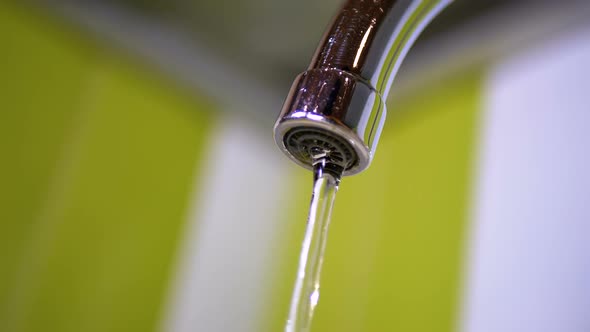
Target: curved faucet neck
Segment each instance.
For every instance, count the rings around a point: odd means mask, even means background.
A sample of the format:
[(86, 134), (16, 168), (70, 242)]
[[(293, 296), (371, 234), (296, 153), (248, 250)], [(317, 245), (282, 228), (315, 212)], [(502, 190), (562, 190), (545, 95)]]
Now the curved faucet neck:
[(349, 0), (343, 6), (322, 39), (308, 69), (321, 68), (332, 68), (342, 70), (355, 75), (367, 82), (385, 99), (401, 62), (418, 36), (430, 21), (453, 0)]

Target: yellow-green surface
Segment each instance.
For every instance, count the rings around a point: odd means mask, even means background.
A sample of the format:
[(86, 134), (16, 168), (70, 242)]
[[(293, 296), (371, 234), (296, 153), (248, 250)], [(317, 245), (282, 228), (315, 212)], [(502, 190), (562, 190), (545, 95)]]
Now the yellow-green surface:
[[(155, 77), (116, 54), (107, 53), (89, 40), (28, 8), (4, 3), (0, 5), (0, 154), (0, 331), (150, 331), (158, 329), (176, 249), (197, 167), (206, 163), (202, 158), (210, 125), (209, 104), (185, 97), (160, 78)], [(445, 87), (433, 86), (420, 95), (389, 103), (389, 119), (372, 167), (364, 174), (344, 179), (336, 203), (327, 249), (321, 296), (312, 331), (453, 331), (458, 309), (461, 263), (477, 105), (479, 98), (479, 75), (467, 74), (445, 81)], [(311, 175), (304, 170), (294, 175), (288, 212), (289, 228), (280, 241), (286, 250), (264, 322), (268, 331), (281, 331), (286, 316), (311, 188)]]
[(178, 239), (194, 182), (194, 175), (205, 145), (211, 118), (203, 111), (211, 105), (185, 97), (155, 78), (115, 54), (105, 53), (97, 46), (28, 8), (2, 3), (0, 7), (0, 116), (0, 148), (0, 331), (152, 331), (158, 326)]
[[(373, 165), (365, 173), (343, 180), (337, 197), (329, 236), (322, 280), (321, 295), (311, 331), (370, 331), (437, 332), (454, 331), (459, 307), (464, 234), (469, 201), (470, 173), (475, 137), (475, 122), (480, 94), (479, 74), (466, 74), (446, 81), (444, 86), (432, 86), (420, 95), (389, 103), (389, 117)], [(278, 278), (267, 331), (280, 331), (285, 321), (306, 214), (311, 188), (311, 174), (302, 170), (294, 182), (298, 187), (299, 197), (293, 201), (290, 231), (285, 235), (283, 271)]]

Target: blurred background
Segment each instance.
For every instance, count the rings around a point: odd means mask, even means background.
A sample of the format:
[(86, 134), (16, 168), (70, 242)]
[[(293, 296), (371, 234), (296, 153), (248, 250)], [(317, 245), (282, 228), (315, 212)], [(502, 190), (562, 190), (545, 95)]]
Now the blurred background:
[[(156, 1), (52, 1), (2, 1), (0, 10), (0, 331), (281, 331), (285, 320), (311, 191), (311, 173), (296, 167), (275, 148), (271, 128), (294, 76), (305, 69), (326, 26), (339, 7), (342, 0)], [(590, 87), (590, 3), (583, 1), (489, 1), (456, 1), (428, 27), (404, 62), (388, 101), (389, 116), (374, 163), (368, 171), (342, 181), (331, 226), (322, 279), (322, 296), (314, 318), (313, 331), (569, 331), (590, 331), (590, 245), (586, 235), (590, 233), (590, 111), (587, 92)]]

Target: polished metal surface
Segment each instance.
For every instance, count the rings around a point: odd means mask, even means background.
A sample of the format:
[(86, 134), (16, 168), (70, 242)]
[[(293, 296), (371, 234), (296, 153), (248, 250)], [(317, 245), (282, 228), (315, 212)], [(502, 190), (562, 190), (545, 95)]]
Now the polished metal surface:
[[(402, 60), (418, 35), (437, 13), (449, 4), (451, 0), (349, 0), (344, 5), (322, 40), (307, 71), (297, 77), (285, 102), (275, 126), (275, 141), (286, 154), (299, 165), (311, 169), (313, 161), (309, 157), (311, 149), (325, 148), (327, 160), (344, 168), (344, 175), (351, 175), (361, 172), (369, 166), (373, 158), (386, 115), (385, 99)], [(329, 142), (321, 139), (295, 141), (289, 133), (295, 129), (300, 135), (306, 129), (316, 132), (321, 131), (330, 138)], [(350, 158), (331, 157), (331, 142), (338, 142), (350, 152)]]

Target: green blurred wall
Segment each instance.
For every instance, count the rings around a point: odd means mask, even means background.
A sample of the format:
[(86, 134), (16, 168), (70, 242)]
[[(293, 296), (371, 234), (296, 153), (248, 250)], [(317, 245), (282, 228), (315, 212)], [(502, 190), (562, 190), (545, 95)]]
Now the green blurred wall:
[[(110, 51), (87, 36), (26, 7), (0, 3), (0, 87), (1, 99), (0, 143), (2, 159), (0, 166), (0, 331), (155, 331), (162, 316), (173, 264), (192, 190), (198, 186), (199, 167), (205, 164), (205, 145), (214, 119), (209, 110), (215, 107), (204, 98), (186, 97), (179, 88), (121, 54)], [(466, 73), (425, 88), (423, 93), (390, 102), (388, 123), (372, 167), (363, 174), (342, 180), (329, 237), (321, 297), (312, 331), (453, 331), (459, 308), (463, 242), (466, 223), (477, 114), (481, 86), (479, 73)], [(311, 175), (301, 169), (291, 180), (287, 230), (279, 236), (284, 256), (277, 264), (272, 297), (266, 301), (265, 331), (281, 331), (286, 316), (311, 188)]]
[(156, 77), (120, 54), (105, 51), (104, 46), (87, 40), (87, 36), (26, 7), (2, 2), (0, 6), (0, 115), (0, 185), (0, 331), (151, 331), (158, 326), (180, 232), (203, 153), (212, 118), (205, 111), (212, 106), (204, 99), (189, 99), (160, 77)]

